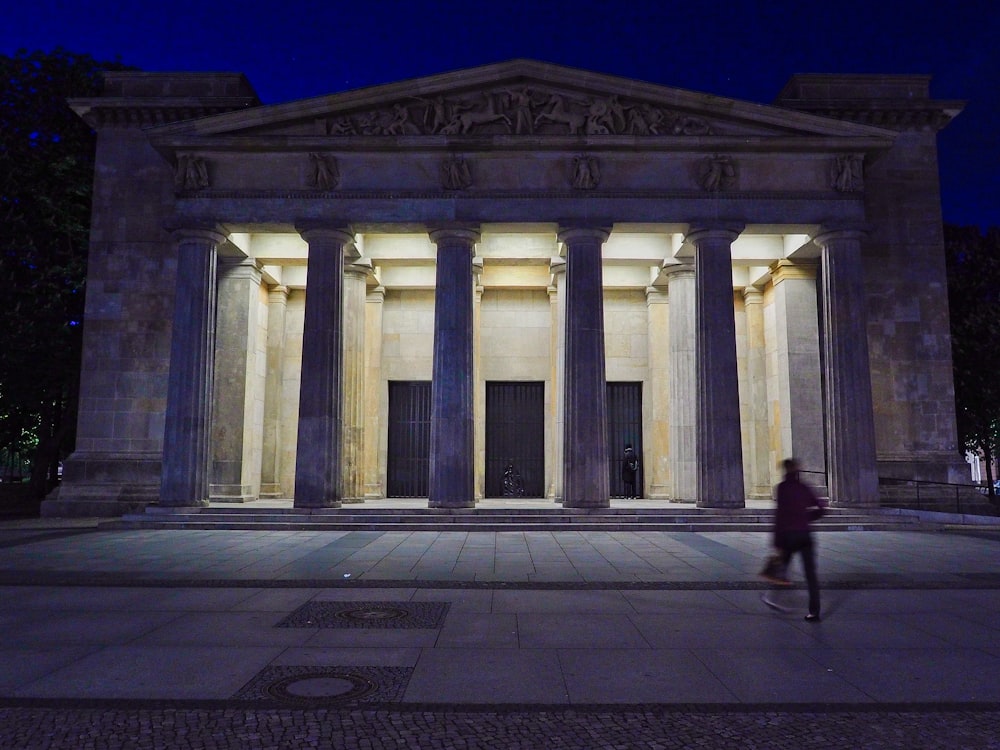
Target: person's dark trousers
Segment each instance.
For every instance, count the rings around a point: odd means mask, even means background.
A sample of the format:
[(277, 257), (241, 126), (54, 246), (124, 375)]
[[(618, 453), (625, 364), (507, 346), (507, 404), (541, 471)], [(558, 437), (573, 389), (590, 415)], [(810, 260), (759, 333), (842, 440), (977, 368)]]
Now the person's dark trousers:
[(782, 554), (786, 569), (795, 553), (800, 553), (808, 587), (809, 597), (808, 614), (819, 616), (820, 612), (820, 593), (815, 560), (815, 550), (810, 532), (791, 531), (782, 533), (777, 541)]

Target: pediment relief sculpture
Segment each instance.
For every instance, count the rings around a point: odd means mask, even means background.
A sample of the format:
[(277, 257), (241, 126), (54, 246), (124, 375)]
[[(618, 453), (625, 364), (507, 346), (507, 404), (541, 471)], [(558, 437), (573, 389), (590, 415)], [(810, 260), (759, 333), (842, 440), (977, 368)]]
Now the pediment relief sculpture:
[(325, 134), (335, 136), (472, 135), (504, 134), (527, 135), (583, 135), (680, 136), (713, 134), (712, 126), (706, 119), (677, 112), (645, 102), (620, 99), (617, 95), (588, 95), (552, 91), (525, 85), (457, 95), (438, 95), (431, 98), (413, 97), (378, 110), (334, 116), (326, 120)]

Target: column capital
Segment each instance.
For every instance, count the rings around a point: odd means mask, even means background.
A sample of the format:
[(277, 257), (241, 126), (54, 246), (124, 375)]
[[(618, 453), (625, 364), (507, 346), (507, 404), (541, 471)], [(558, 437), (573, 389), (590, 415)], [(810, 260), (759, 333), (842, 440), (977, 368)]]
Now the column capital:
[(374, 268), (372, 262), (369, 258), (360, 258), (345, 265), (344, 271), (345, 275), (360, 276), (366, 278), (374, 276)]
[(763, 291), (759, 288), (753, 285), (746, 285), (743, 290), (744, 304), (763, 304)]
[(459, 241), (474, 244), (480, 241), (481, 235), (478, 225), (472, 224), (457, 224), (453, 225), (443, 225), (432, 228), (429, 232), (429, 238), (435, 245), (450, 241)]
[(731, 243), (736, 240), (745, 228), (745, 224), (736, 222), (720, 222), (716, 223), (706, 223), (692, 224), (687, 234), (684, 238), (684, 242), (696, 245), (706, 240), (722, 240)]
[(846, 224), (842, 225), (823, 225), (820, 229), (818, 234), (812, 240), (815, 244), (823, 248), (827, 247), (834, 242), (842, 240), (854, 240), (859, 241), (866, 237), (869, 233), (870, 227), (866, 224)]
[(661, 269), (661, 274), (667, 277), (668, 281), (668, 286), (670, 281), (681, 278), (693, 278), (695, 273), (695, 267), (693, 264), (680, 262), (665, 262)]
[(596, 239), (602, 244), (607, 241), (610, 234), (610, 227), (600, 226), (583, 226), (561, 225), (557, 235), (558, 241), (567, 245), (576, 240)]
[(171, 235), (175, 242), (179, 243), (188, 241), (201, 240), (207, 241), (217, 246), (226, 241), (229, 233), (220, 225), (212, 223), (185, 223), (175, 220), (171, 220), (163, 226)]
[(268, 299), (269, 303), (283, 304), (287, 302), (289, 291), (289, 287), (282, 285), (276, 285), (268, 288)]
[(296, 222), (295, 229), (306, 242), (314, 242), (326, 239), (341, 243), (346, 246), (355, 244), (356, 240), (354, 232), (347, 223), (325, 223), (304, 221), (306, 222)]
[(646, 296), (647, 306), (651, 304), (667, 304), (669, 301), (669, 293), (667, 288), (652, 285), (646, 287), (645, 292)]
[(565, 258), (557, 256), (550, 259), (549, 270), (551, 275), (565, 274), (566, 268), (566, 263)]

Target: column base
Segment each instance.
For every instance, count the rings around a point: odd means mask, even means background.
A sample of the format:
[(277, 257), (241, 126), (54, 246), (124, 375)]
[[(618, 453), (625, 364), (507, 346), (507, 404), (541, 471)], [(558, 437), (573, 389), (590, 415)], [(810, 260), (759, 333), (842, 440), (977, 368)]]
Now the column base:
[(217, 503), (241, 503), (252, 502), (258, 498), (252, 494), (252, 487), (243, 485), (217, 484), (209, 485), (209, 501)]

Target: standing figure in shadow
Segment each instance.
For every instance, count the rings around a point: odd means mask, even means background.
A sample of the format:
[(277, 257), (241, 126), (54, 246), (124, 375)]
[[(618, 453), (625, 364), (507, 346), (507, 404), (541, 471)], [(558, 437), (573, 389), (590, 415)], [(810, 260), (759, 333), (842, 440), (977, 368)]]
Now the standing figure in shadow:
[(624, 497), (627, 499), (634, 499), (637, 497), (636, 488), (636, 479), (639, 466), (639, 459), (631, 443), (626, 443), (621, 462), (621, 478), (624, 484)]

